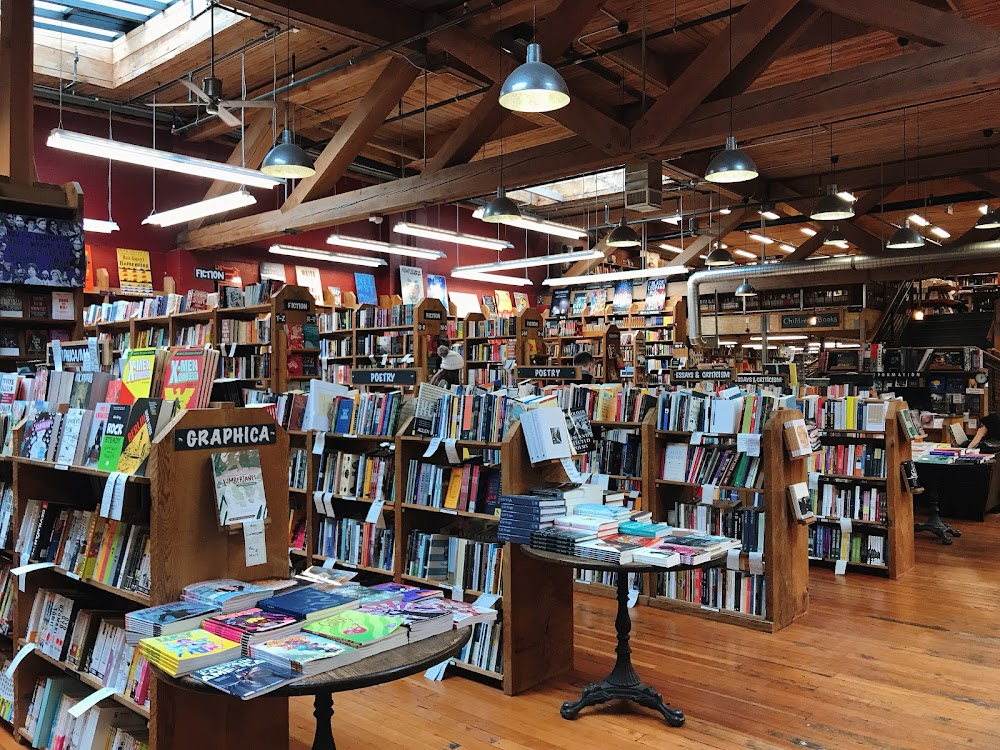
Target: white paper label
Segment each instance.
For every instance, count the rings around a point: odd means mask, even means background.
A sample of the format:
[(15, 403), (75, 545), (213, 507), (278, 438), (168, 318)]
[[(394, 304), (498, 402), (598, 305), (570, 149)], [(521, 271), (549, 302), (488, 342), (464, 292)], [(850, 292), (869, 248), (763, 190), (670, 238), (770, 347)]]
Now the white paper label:
[(447, 667), (451, 661), (450, 659), (428, 669), (425, 673), (425, 678), (434, 681), (441, 681), (443, 678)]
[(453, 515), (457, 515), (458, 513), (457, 509), (441, 508), (440, 511), (441, 513)]
[(105, 518), (109, 517), (115, 485), (115, 472), (109, 475), (103, 490), (102, 499), (99, 511), (99, 515)]
[(88, 345), (84, 354), (83, 365), (84, 372), (97, 372), (100, 368), (100, 359), (98, 341), (97, 337), (87, 337)]
[(117, 691), (110, 687), (103, 687), (80, 701), (73, 707), (69, 709), (69, 713), (73, 718), (78, 719), (86, 712), (102, 700), (112, 697)]
[(749, 572), (754, 575), (764, 575), (764, 569), (763, 552), (749, 552)]
[(852, 518), (847, 517), (840, 517), (840, 527), (843, 534), (851, 534), (853, 530)]
[(63, 371), (63, 354), (60, 340), (53, 340), (51, 343), (54, 368), (57, 371)]
[(9, 678), (13, 676), (15, 671), (23, 659), (30, 653), (36, 649), (36, 644), (32, 643), (25, 643), (14, 657), (8, 666), (5, 671), (5, 675)]
[(495, 608), (495, 604), (499, 601), (500, 596), (496, 594), (487, 594), (485, 593), (481, 595), (473, 602), (474, 606), (486, 608)]
[(55, 567), (55, 563), (51, 562), (37, 562), (23, 565), (13, 568), (9, 572), (13, 575), (18, 576), (22, 576), (28, 573), (38, 570)]
[(331, 518), (335, 517), (335, 511), (332, 502), (333, 496), (333, 492), (324, 492), (322, 497), (323, 503), (323, 513), (327, 516)]
[(564, 458), (559, 459), (569, 481), (575, 483), (582, 483), (584, 478), (571, 458)]
[(312, 453), (315, 455), (322, 455), (325, 449), (326, 436), (326, 432), (317, 432), (314, 437)]
[(634, 608), (638, 602), (639, 590), (637, 589), (629, 589), (628, 593), (627, 604), (627, 608)]
[(313, 492), (314, 505), (317, 513), (321, 514), (325, 513), (323, 501), (323, 492), (318, 490)]
[(450, 464), (459, 464), (460, 460), (457, 448), (457, 438), (449, 438), (444, 441), (447, 458)]
[(811, 490), (819, 490), (819, 484), (820, 472), (808, 472), (808, 488)]
[(372, 503), (365, 518), (365, 523), (375, 523), (377, 528), (384, 528), (385, 524), (382, 511), (384, 506), (384, 501), (379, 500)]
[(726, 565), (727, 569), (736, 571), (740, 570), (740, 556), (741, 550), (737, 548), (734, 548), (727, 551)]
[(263, 520), (256, 519), (248, 521), (243, 524), (243, 530), (245, 549), (245, 563), (248, 567), (265, 564), (267, 560), (264, 524)]
[(53, 468), (57, 470), (68, 471), (69, 467), (67, 464), (55, 464)]
[(108, 517), (112, 520), (121, 521), (125, 491), (128, 479), (128, 475), (118, 472), (113, 472), (112, 476), (108, 480), (109, 484), (114, 479), (114, 484), (112, 494), (111, 505)]
[(847, 561), (842, 559), (838, 559), (835, 563), (834, 571), (836, 575), (845, 575), (847, 568)]
[(704, 437), (704, 433), (700, 432), (692, 432), (689, 442), (690, 445), (701, 445)]
[(325, 569), (330, 569), (334, 568), (336, 562), (336, 558), (330, 557), (325, 560), (322, 566)]
[(744, 453), (751, 457), (759, 457), (761, 448), (761, 435), (757, 434), (737, 433), (737, 451)]
[(460, 585), (456, 584), (451, 586), (451, 599), (458, 601), (464, 601), (464, 590)]
[(425, 451), (423, 455), (424, 458), (429, 458), (433, 456), (439, 448), (441, 444), (442, 440), (440, 437), (435, 437), (431, 439), (430, 443)]
[(700, 502), (703, 504), (712, 505), (716, 498), (717, 486), (712, 484), (706, 484), (701, 486), (701, 497)]

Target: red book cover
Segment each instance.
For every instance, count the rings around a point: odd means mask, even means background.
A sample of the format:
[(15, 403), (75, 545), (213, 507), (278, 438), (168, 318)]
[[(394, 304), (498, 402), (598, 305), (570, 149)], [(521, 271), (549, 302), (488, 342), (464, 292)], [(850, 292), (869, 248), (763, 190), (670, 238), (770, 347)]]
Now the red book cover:
[(171, 349), (166, 362), (166, 369), (163, 379), (162, 398), (178, 400), (178, 408), (183, 409), (189, 408), (189, 404), (195, 404), (199, 403), (205, 364), (205, 349), (189, 348), (191, 349)]
[(287, 363), (287, 374), (292, 377), (301, 375), (303, 366), (302, 359), (302, 355), (298, 354), (292, 354), (288, 356)]

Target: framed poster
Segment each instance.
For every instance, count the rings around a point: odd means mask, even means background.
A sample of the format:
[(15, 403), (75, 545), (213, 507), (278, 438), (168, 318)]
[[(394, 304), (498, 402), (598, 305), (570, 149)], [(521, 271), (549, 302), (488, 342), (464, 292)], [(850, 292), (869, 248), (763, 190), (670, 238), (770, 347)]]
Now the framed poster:
[(85, 281), (87, 262), (82, 223), (76, 220), (53, 219), (22, 214), (0, 212), (0, 282), (39, 285), (82, 287)]
[(400, 264), (399, 268), (401, 288), (401, 296), (404, 304), (415, 305), (424, 299), (425, 294), (424, 287), (423, 270), (418, 267), (413, 267)]
[(431, 298), (439, 300), (447, 308), (449, 304), (448, 299), (447, 284), (447, 280), (445, 276), (429, 274), (427, 277), (427, 296)]

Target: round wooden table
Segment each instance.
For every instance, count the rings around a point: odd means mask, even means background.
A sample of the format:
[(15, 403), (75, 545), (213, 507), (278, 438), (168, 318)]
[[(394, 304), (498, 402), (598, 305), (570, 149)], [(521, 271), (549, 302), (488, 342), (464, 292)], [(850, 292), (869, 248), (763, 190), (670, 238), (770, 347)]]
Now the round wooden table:
[[(299, 680), (267, 693), (264, 697), (289, 697), (313, 695), (316, 727), (312, 750), (335, 750), (331, 721), (333, 716), (333, 703), (332, 694), (386, 683), (416, 674), (451, 658), (459, 654), (471, 637), (471, 628), (466, 627), (440, 634), (368, 657), (346, 666)], [(215, 693), (219, 691), (189, 676), (174, 678), (150, 664), (157, 677), (189, 690)]]
[[(655, 688), (642, 682), (632, 666), (630, 641), (631, 621), (628, 605), (628, 573), (651, 573), (684, 570), (700, 567), (709, 567), (719, 564), (719, 558), (702, 565), (681, 565), (670, 568), (637, 564), (615, 564), (594, 559), (568, 555), (540, 550), (521, 545), (521, 551), (529, 557), (555, 564), (596, 571), (617, 573), (617, 614), (615, 622), (617, 635), (616, 662), (610, 674), (599, 683), (592, 683), (587, 686), (578, 700), (564, 702), (560, 710), (564, 719), (574, 719), (583, 708), (601, 704), (617, 699), (633, 701), (644, 707), (659, 711), (669, 725), (675, 727), (681, 727), (686, 719), (680, 709), (670, 707)], [(725, 563), (724, 555), (720, 560)]]

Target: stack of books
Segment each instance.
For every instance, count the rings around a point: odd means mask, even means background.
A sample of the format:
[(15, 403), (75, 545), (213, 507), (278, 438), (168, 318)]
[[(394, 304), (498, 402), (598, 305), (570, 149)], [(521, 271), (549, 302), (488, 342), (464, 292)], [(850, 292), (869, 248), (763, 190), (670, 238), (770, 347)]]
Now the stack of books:
[(289, 615), (266, 611), (259, 608), (252, 608), (227, 615), (220, 614), (209, 617), (201, 624), (203, 629), (227, 640), (240, 643), (244, 655), (249, 653), (249, 645), (281, 637), (298, 631), (301, 627), (301, 619)]
[(307, 586), (283, 594), (259, 600), (258, 606), (265, 611), (309, 622), (326, 618), (346, 610), (356, 609), (361, 605), (357, 599), (343, 594), (336, 589), (323, 589)]
[(201, 627), (203, 621), (208, 617), (219, 612), (219, 606), (196, 604), (180, 601), (125, 613), (126, 642), (134, 646), (143, 638), (174, 634), (187, 631)]
[(346, 610), (336, 615), (315, 621), (305, 626), (302, 631), (326, 638), (341, 645), (356, 649), (362, 658), (377, 654), (407, 644), (409, 636), (402, 617), (383, 616), (355, 610)]
[(152, 664), (174, 677), (182, 676), (203, 668), (228, 661), (240, 654), (240, 645), (201, 629), (197, 629), (176, 634), (140, 640), (140, 653)]
[(329, 639), (305, 632), (300, 632), (249, 646), (249, 656), (272, 665), (282, 672), (297, 677), (311, 676), (351, 664), (363, 657), (358, 651)]
[(192, 672), (191, 677), (219, 690), (245, 701), (268, 693), (299, 678), (265, 660), (251, 657), (244, 657)]
[[(183, 588), (181, 599), (186, 602), (216, 607), (224, 614), (229, 614), (255, 606), (262, 599), (270, 598), (275, 592), (270, 587), (229, 579), (220, 579), (191, 584)], [(295, 585), (290, 580), (288, 586)]]
[(561, 499), (543, 497), (531, 494), (514, 495), (504, 494), (500, 496), (500, 520), (496, 537), (500, 540), (522, 543), (530, 543), (531, 532), (552, 525), (555, 519), (566, 514), (566, 502)]

